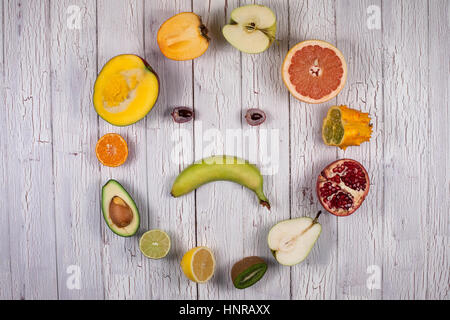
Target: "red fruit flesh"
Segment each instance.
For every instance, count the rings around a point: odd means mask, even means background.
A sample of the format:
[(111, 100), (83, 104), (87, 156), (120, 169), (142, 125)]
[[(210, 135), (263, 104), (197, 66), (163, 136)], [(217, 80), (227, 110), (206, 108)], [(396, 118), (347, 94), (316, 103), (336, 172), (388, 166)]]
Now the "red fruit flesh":
[(369, 178), (366, 170), (359, 162), (349, 159), (343, 159), (334, 162), (327, 166), (320, 174), (317, 181), (317, 191), (318, 197), (323, 207), (329, 212), (337, 216), (348, 216), (355, 212), (360, 206), (368, 193), (370, 184)]
[(292, 59), (291, 65), (289, 68), (290, 78), (291, 82), (295, 85), (297, 90), (301, 95), (309, 97), (315, 100), (319, 100), (328, 95), (337, 89), (341, 83), (344, 71), (342, 62), (333, 50), (316, 45), (310, 45), (304, 47), (295, 53)]

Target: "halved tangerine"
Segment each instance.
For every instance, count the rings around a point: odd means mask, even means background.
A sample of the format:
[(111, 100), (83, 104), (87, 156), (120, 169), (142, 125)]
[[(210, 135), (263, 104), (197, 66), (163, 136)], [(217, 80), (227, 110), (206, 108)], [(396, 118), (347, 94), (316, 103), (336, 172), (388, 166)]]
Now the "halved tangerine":
[(118, 134), (114, 133), (108, 133), (99, 139), (96, 146), (96, 155), (98, 159), (103, 165), (111, 167), (117, 167), (125, 163), (127, 159), (128, 155), (128, 147), (126, 142), (123, 137)]
[(341, 91), (345, 84), (347, 76), (347, 67), (344, 56), (336, 47), (324, 41), (318, 40), (307, 40), (299, 43), (289, 50), (283, 63), (282, 70), (283, 81), (292, 95), (299, 100), (308, 103), (316, 104), (325, 102), (335, 97)]

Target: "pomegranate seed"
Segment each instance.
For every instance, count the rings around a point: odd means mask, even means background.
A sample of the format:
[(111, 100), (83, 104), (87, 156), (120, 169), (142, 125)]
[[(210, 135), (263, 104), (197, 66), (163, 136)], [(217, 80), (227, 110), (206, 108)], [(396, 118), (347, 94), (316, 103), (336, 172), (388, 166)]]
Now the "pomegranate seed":
[(334, 177), (330, 178), (330, 180), (338, 184), (342, 181), (341, 180), (339, 176), (340, 175), (335, 175)]

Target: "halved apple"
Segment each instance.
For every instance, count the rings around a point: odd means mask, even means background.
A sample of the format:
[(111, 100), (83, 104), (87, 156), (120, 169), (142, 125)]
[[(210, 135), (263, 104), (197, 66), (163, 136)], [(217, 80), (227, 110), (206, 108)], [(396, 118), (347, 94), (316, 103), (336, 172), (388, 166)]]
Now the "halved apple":
[(130, 125), (140, 120), (145, 117), (155, 104), (159, 93), (159, 83), (157, 75), (149, 65), (141, 58), (135, 55), (128, 54), (117, 56), (108, 61), (102, 69), (95, 82), (93, 100), (95, 109), (101, 118), (113, 125), (120, 126), (125, 126)]
[(275, 39), (276, 33), (276, 17), (272, 10), (265, 6), (261, 5), (247, 5), (234, 9), (231, 13), (231, 19), (230, 24), (224, 26), (222, 30), (225, 39), (232, 45), (239, 50), (246, 53), (259, 53), (264, 51), (269, 48)]

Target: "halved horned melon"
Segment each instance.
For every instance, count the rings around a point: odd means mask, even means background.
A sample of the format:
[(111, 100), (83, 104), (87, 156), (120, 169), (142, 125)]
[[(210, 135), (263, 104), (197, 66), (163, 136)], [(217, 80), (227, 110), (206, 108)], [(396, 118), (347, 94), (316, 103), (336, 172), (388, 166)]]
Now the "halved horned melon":
[(359, 146), (362, 142), (370, 141), (372, 130), (372, 124), (370, 124), (370, 118), (368, 113), (364, 113), (357, 110), (351, 109), (344, 105), (339, 106), (332, 106), (329, 110), (326, 117), (323, 122), (322, 133), (323, 142), (330, 146), (337, 146), (344, 150), (349, 146)]
[(106, 63), (95, 82), (93, 100), (95, 109), (101, 118), (113, 125), (120, 126), (125, 126), (130, 125), (140, 120), (145, 117), (155, 104), (159, 93), (159, 84), (157, 75), (149, 65), (141, 58), (135, 55), (128, 54), (116, 56)]

